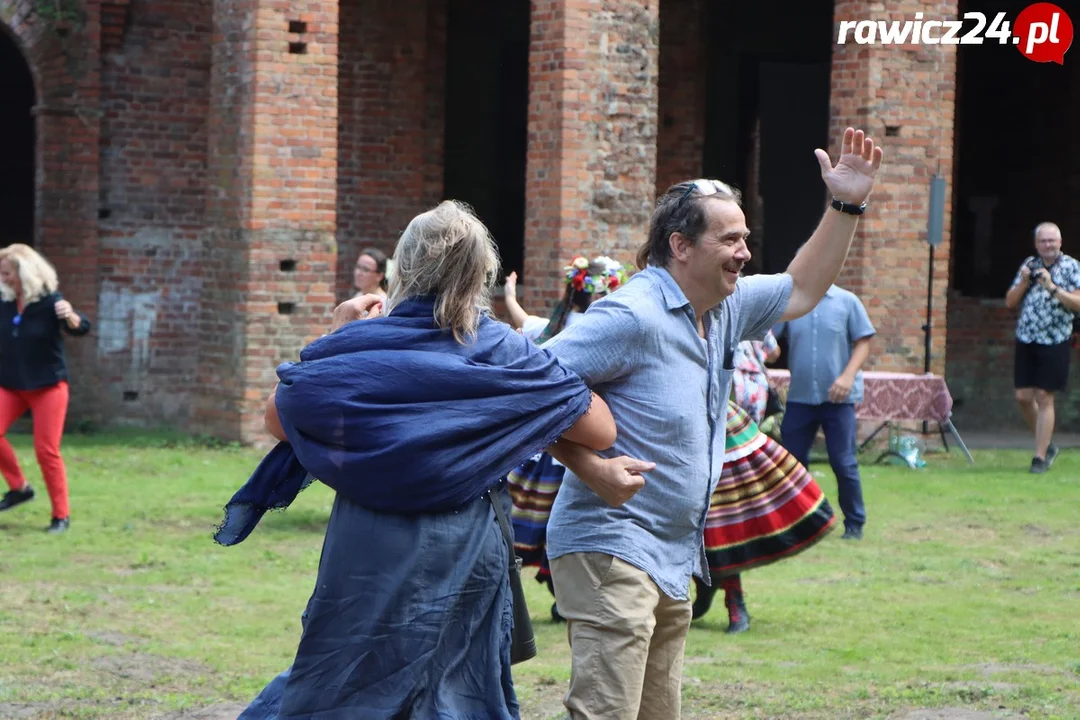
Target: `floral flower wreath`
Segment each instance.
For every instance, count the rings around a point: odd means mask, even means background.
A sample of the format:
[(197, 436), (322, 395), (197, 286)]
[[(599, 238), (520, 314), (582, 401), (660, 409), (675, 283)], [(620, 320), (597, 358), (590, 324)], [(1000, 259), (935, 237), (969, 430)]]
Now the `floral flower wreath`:
[(599, 256), (591, 260), (583, 256), (576, 256), (570, 265), (563, 268), (567, 284), (577, 291), (591, 294), (596, 293), (609, 293), (615, 290), (626, 282), (629, 276), (626, 266), (606, 256)]

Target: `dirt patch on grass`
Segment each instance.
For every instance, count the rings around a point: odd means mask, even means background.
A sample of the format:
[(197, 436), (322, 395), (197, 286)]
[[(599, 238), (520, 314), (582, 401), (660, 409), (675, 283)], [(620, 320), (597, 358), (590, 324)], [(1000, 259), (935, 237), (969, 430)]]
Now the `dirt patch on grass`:
[(113, 631), (106, 630), (86, 634), (85, 637), (93, 641), (97, 644), (117, 647), (121, 647), (126, 645), (142, 643), (142, 639)]
[(988, 712), (971, 710), (960, 708), (940, 708), (938, 709), (923, 709), (907, 710), (889, 716), (888, 720), (1023, 720), (1023, 716), (1007, 711)]
[(1062, 674), (1076, 677), (1075, 673), (1067, 669), (1054, 667), (1049, 665), (1029, 664), (989, 663), (964, 666), (980, 671), (986, 677), (992, 677), (996, 675), (1008, 673), (1031, 673), (1045, 675), (1057, 675)]
[(208, 666), (192, 661), (141, 653), (101, 656), (89, 663), (94, 670), (112, 675), (144, 685), (157, 682), (165, 678), (185, 677), (193, 675), (206, 675), (214, 672)]
[(162, 715), (153, 716), (154, 720), (236, 720), (237, 716), (245, 709), (247, 705), (237, 704), (216, 704), (211, 706), (195, 710), (173, 712)]
[(47, 717), (56, 711), (56, 708), (46, 703), (31, 703), (27, 704), (17, 703), (0, 703), (0, 720), (35, 720), (38, 718)]

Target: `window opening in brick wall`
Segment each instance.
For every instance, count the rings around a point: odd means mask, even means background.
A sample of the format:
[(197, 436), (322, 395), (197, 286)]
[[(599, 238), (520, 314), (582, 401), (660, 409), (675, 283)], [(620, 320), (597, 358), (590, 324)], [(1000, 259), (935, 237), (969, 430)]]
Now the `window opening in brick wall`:
[(295, 309), (296, 304), (292, 302), (279, 302), (277, 305), (278, 310), (278, 314), (284, 315), (288, 315), (293, 313)]
[[(1078, 254), (1076, 241), (1080, 226), (1080, 203), (1075, 202), (1075, 184), (1068, 181), (1077, 176), (1080, 154), (1066, 139), (1074, 135), (1080, 103), (1077, 94), (1061, 91), (1080, 82), (1076, 64), (1061, 67), (1024, 61), (1011, 44), (986, 43), (980, 46), (962, 45), (958, 48), (954, 164), (952, 187), (952, 236), (950, 287), (968, 297), (1003, 299), (1023, 259), (1034, 253), (1033, 230), (1042, 221), (1056, 222), (1063, 230), (1065, 253)], [(992, 19), (998, 12), (1013, 13), (1016, 6), (1002, 0), (960, 2), (960, 13), (977, 10)], [(968, 20), (960, 34), (975, 26)]]
[(288, 54), (307, 54), (307, 43), (303, 42), (288, 42)]
[(469, 202), (497, 240), (505, 273), (515, 269), (524, 282), (523, 276), (528, 105), (528, 72), (530, 5), (527, 0), (449, 0), (446, 59), (446, 107), (444, 171), (444, 196)]
[[(719, 45), (707, 44), (700, 50), (705, 74), (705, 132), (702, 173), (734, 184), (743, 192), (743, 207), (751, 233), (751, 272), (782, 272), (821, 219), (824, 198), (819, 169), (814, 162), (792, 162), (792, 158), (806, 157), (806, 147), (828, 147), (830, 84), (834, 9), (832, 0), (807, 0), (798, 4), (775, 0), (759, 0), (755, 2), (703, 3), (702, 38), (723, 36), (732, 40)], [(660, 108), (662, 113), (675, 113), (679, 108)], [(770, 23), (762, 25), (760, 17), (770, 17)], [(665, 2), (660, 4), (663, 28)]]
[(35, 124), (32, 112), (35, 104), (35, 90), (30, 69), (20, 50), (4, 32), (0, 32), (0, 138), (4, 139), (0, 153), (0, 247), (17, 242), (34, 245), (35, 166)]
[(280, 261), (279, 267), (282, 272), (292, 272), (296, 270), (297, 263), (295, 259), (285, 259)]
[(307, 23), (299, 20), (290, 20), (288, 24), (288, 31), (291, 33), (302, 34), (307, 32)]

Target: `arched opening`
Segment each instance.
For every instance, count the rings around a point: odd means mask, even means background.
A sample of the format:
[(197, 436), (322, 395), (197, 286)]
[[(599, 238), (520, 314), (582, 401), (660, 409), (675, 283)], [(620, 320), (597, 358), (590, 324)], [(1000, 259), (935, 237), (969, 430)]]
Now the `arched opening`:
[(32, 245), (34, 240), (35, 126), (32, 110), (35, 104), (35, 90), (31, 71), (21, 51), (10, 36), (0, 28), (0, 136), (3, 140), (0, 150), (0, 247), (19, 242)]

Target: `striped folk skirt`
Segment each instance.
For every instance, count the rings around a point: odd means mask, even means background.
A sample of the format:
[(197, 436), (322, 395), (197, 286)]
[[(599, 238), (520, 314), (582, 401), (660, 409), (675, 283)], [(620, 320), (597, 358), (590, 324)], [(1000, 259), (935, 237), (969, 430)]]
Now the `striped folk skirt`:
[(712, 574), (724, 576), (763, 566), (805, 550), (820, 540), (835, 526), (833, 510), (809, 472), (781, 445), (760, 431), (748, 414), (729, 401), (725, 460), (721, 476), (711, 498), (704, 535), (706, 554)]
[(507, 476), (508, 488), (513, 501), (511, 520), (513, 526), (515, 550), (525, 566), (539, 566), (537, 580), (545, 583), (550, 574), (546, 553), (546, 528), (554, 500), (561, 485), (565, 468), (546, 453), (541, 453), (521, 465)]

